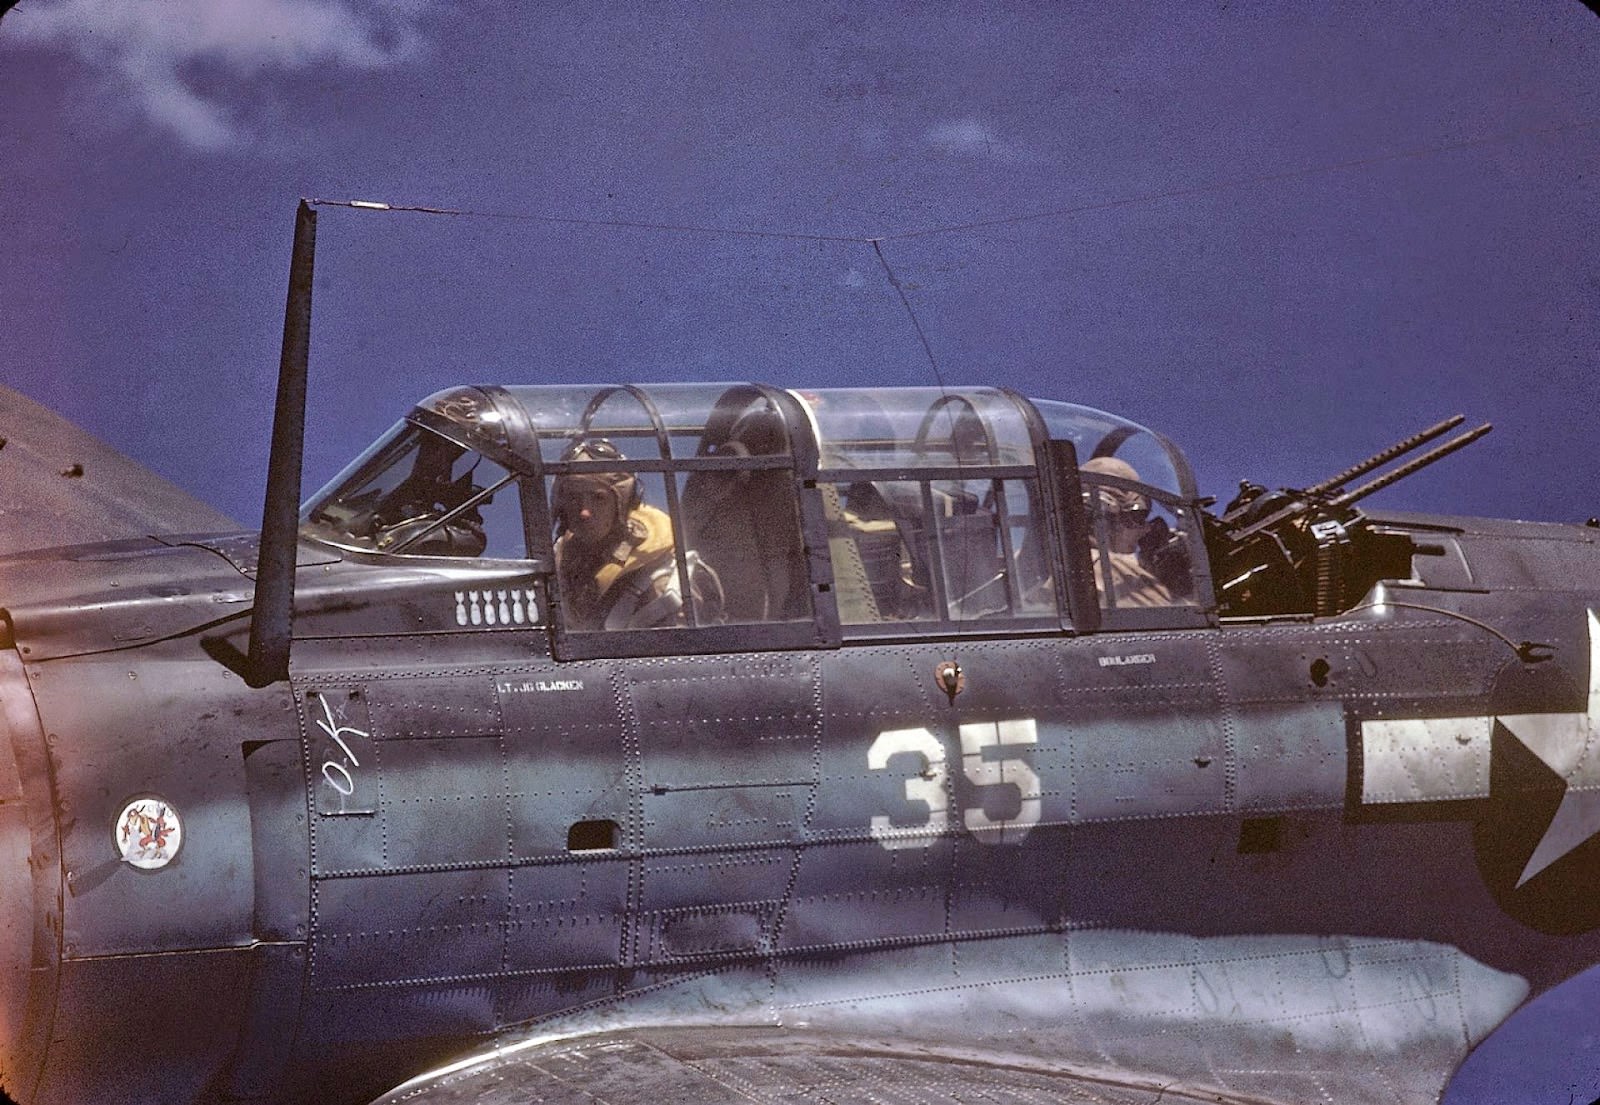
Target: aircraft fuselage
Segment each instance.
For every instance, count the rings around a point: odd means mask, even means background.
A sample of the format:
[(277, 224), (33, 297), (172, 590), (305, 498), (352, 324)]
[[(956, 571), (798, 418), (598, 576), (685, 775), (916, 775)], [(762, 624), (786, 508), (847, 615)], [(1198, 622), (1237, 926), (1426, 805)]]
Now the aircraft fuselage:
[[(13, 637), (0, 662), (9, 755), (0, 755), (6, 1091), (19, 1102), (366, 1100), (409, 1075), (516, 1028), (638, 1003), (703, 1008), (721, 983), (777, 1010), (801, 977), (865, 978), (892, 962), (896, 992), (951, 986), (1005, 941), (1108, 941), (1118, 949), (1100, 970), (1063, 958), (1084, 1017), (1102, 1011), (1095, 1056), (1141, 1047), (1138, 1024), (1102, 1027), (1134, 998), (1092, 994), (1086, 982), (1179, 968), (1193, 983), (1172, 1010), (1186, 1024), (1229, 1017), (1215, 982), (1254, 958), (1317, 954), (1297, 937), (1338, 934), (1334, 959), (1365, 947), (1447, 947), (1508, 978), (1504, 1011), (1596, 960), (1595, 908), (1580, 891), (1597, 855), (1592, 838), (1547, 844), (1566, 794), (1587, 779), (1548, 760), (1520, 718), (1589, 717), (1600, 558), (1592, 529), (1405, 517), (1388, 524), (1446, 542), (1471, 579), (1387, 585), (1370, 603), (1336, 618), (1261, 618), (1180, 629), (976, 634), (683, 656), (555, 659), (543, 575), (467, 564), (421, 571), (303, 547), (292, 680), (252, 690), (220, 659), (248, 591), (234, 543), (134, 542), (16, 558), (3, 565)], [(1432, 1009), (1444, 1035), (1468, 1033), (1459, 957), (1418, 952), (1348, 1004)], [(1326, 982), (1284, 973), (1262, 1010), (1314, 1009)], [(1224, 948), (1218, 969), (1149, 935)], [(1524, 663), (1510, 643), (1548, 644), (1550, 660)], [(939, 671), (958, 663), (963, 685), (950, 695)]]

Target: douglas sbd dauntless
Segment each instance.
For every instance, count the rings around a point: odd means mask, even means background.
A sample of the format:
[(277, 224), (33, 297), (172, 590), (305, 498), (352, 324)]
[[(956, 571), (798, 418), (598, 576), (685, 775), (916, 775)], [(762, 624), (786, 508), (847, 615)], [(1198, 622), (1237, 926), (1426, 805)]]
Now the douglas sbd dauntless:
[(17, 1103), (383, 1102), (984, 1100), (988, 1101), (1433, 1102), (1464, 1055), (1526, 1000), (1600, 959), (1600, 530), (1362, 511), (1366, 495), (1473, 439), (1447, 421), (1303, 492), (1245, 487), (1231, 506), (1208, 512), (1182, 455), (1160, 436), (1107, 413), (990, 388), (790, 391), (757, 385), (459, 387), (428, 397), (296, 514), (313, 216), (302, 207), (263, 535), (208, 535), (210, 513), (168, 488), (154, 507), (135, 503), (147, 485), (92, 487), (114, 462), (10, 400), (1, 459), (13, 500), (48, 484), (82, 494), (45, 532), (153, 533), (0, 558), (0, 718), (0, 1079)]

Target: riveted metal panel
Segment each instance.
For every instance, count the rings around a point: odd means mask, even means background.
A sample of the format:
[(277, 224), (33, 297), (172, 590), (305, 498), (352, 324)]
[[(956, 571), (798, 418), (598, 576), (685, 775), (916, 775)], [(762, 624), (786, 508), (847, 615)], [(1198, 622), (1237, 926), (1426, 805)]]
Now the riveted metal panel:
[(497, 677), (487, 673), (465, 673), (451, 676), (414, 676), (376, 680), (366, 686), (375, 738), (381, 740), (497, 735), (502, 731), (501, 711), (495, 688)]
[[(131, 653), (114, 653), (37, 665), (29, 672), (53, 755), (67, 884), (64, 916), (66, 955), (75, 956), (238, 945), (252, 940), (254, 883), (241, 737), (293, 734), (293, 700), (284, 686), (252, 690), (188, 640)], [(139, 796), (151, 796), (170, 808), (181, 826), (181, 846), (167, 865), (144, 871), (122, 861), (116, 832), (125, 806)]]
[(1346, 687), (1377, 698), (1480, 698), (1489, 692), (1496, 671), (1513, 656), (1506, 644), (1473, 627), (1458, 623), (1454, 625), (1380, 632), (1350, 647), (1350, 655), (1360, 675), (1353, 674)]
[(1068, 908), (1074, 888), (1055, 874), (1065, 868), (1065, 834), (1036, 828), (1019, 842), (988, 843), (974, 834), (954, 840), (947, 913), (951, 932), (969, 933), (1033, 929), (1061, 923), (1068, 917)]
[(1381, 710), (1385, 701), (1452, 698), (1464, 705), (1488, 693), (1494, 673), (1511, 655), (1506, 645), (1480, 630), (1453, 620), (1434, 619), (1413, 622), (1325, 623), (1313, 626), (1227, 627), (1220, 633), (1219, 672), (1233, 701), (1244, 703), (1355, 701), (1370, 703), (1368, 709)]
[(486, 675), (496, 668), (522, 664), (548, 650), (546, 637), (542, 633), (526, 632), (500, 633), (434, 633), (397, 636), (322, 639), (296, 639), (294, 647), (294, 676), (303, 680), (319, 674), (327, 678), (362, 679), (374, 673), (409, 672), (439, 674), (462, 670)]
[(1065, 641), (1060, 648), (1061, 689), (1078, 710), (1091, 715), (1129, 707), (1159, 710), (1166, 705), (1185, 711), (1215, 708), (1218, 700), (1215, 679), (1205, 645), (1212, 633), (1206, 629), (1177, 633), (1122, 633)]
[(315, 866), (319, 874), (424, 865), (506, 861), (510, 854), (507, 760), (499, 733), (502, 721), (491, 674), (465, 672), (458, 676), (427, 676), (374, 680), (359, 687), (338, 683), (305, 685), (311, 780), (317, 808)]
[(248, 981), (249, 998), (245, 1004), (237, 1049), (223, 1076), (227, 1098), (248, 1100), (265, 1096), (276, 1089), (294, 1053), (294, 1040), (300, 1028), (307, 962), (307, 946), (302, 942), (260, 945), (252, 949)]
[(386, 861), (391, 866), (506, 862), (510, 853), (509, 816), (506, 793), (506, 767), (499, 737), (459, 737), (447, 739), (387, 741), (380, 751), (385, 788), (382, 815), (386, 827)]
[(295, 666), (300, 668), (299, 650), (308, 639), (350, 640), (390, 635), (442, 634), (472, 638), (484, 649), (496, 648), (495, 637), (510, 637), (509, 645), (520, 641), (524, 655), (545, 636), (542, 627), (545, 606), (542, 581), (518, 568), (428, 564), (427, 568), (382, 556), (365, 560), (359, 552), (343, 563), (307, 567), (304, 558), (297, 583), (295, 618)]
[(310, 866), (309, 828), (303, 778), (303, 761), (299, 741), (276, 740), (246, 746), (245, 766), (250, 807), (254, 887), (254, 935), (262, 941), (296, 941), (305, 939), (309, 922)]
[(28, 1100), (45, 1056), (56, 996), (62, 892), (57, 830), (46, 745), (24, 670), (14, 650), (0, 648), (0, 769), (6, 777), (0, 808), (0, 862), (4, 863), (0, 892), (0, 972), (0, 1084), (15, 1100)]
[(377, 813), (382, 786), (378, 757), (373, 741), (367, 701), (358, 686), (306, 684), (301, 697), (314, 811), (321, 817), (365, 816)]
[(497, 690), (505, 727), (505, 751), (512, 855), (518, 859), (567, 855), (569, 829), (581, 821), (614, 821), (623, 840), (636, 839), (638, 821), (630, 776), (637, 766), (630, 754), (616, 690), (607, 664), (575, 663), (508, 672), (498, 679)]
[(643, 862), (641, 873), (645, 897), (655, 909), (677, 909), (704, 903), (763, 902), (782, 898), (795, 866), (795, 853), (792, 849), (764, 848), (647, 857)]
[(1551, 589), (1569, 586), (1576, 590), (1587, 590), (1592, 584), (1600, 554), (1593, 529), (1547, 526), (1536, 529), (1524, 523), (1511, 532), (1494, 533), (1495, 521), (1470, 519), (1465, 521), (1472, 532), (1460, 539), (1477, 586), (1496, 590)]
[(645, 839), (663, 846), (684, 846), (705, 847), (792, 840), (799, 837), (812, 788), (808, 786), (759, 785), (712, 787), (660, 792), (648, 789), (642, 797), (643, 820)]
[(1238, 754), (1237, 791), (1238, 807), (1244, 810), (1285, 810), (1339, 807), (1344, 803), (1347, 783), (1348, 746), (1344, 710), (1337, 702), (1320, 701), (1302, 704), (1282, 703), (1259, 703), (1239, 707), (1233, 716)]
[(1087, 821), (1186, 814), (1225, 809), (1227, 801), (1226, 747), (1223, 723), (1215, 712), (1164, 710), (1123, 711), (1124, 716), (1074, 724), (1068, 730), (1073, 768), (1073, 821)]
[(1361, 721), (1359, 729), (1360, 768), (1359, 775), (1361, 803), (1383, 804), (1439, 802), (1489, 798), (1493, 720), (1487, 716), (1473, 717)]
[(56, 554), (19, 558), (6, 562), (6, 606), (23, 660), (32, 663), (98, 650), (153, 642), (246, 609), (251, 596), (251, 586), (230, 565), (212, 553), (192, 548), (173, 548), (142, 540), (64, 550), (62, 560)]
[(510, 872), (510, 895), (504, 966), (510, 972), (566, 970), (575, 967), (613, 967), (619, 963), (630, 884), (630, 862), (617, 856), (597, 856), (580, 860), (517, 867)]
[(617, 993), (617, 974), (610, 971), (575, 971), (555, 974), (545, 974), (506, 978), (497, 989), (496, 1017), (498, 1025), (512, 1025), (550, 1016), (563, 1010), (588, 1006), (597, 1006), (615, 998)]
[(1173, 815), (1223, 809), (1232, 801), (1230, 733), (1208, 649), (1212, 631), (1200, 629), (1185, 633), (1116, 634), (1064, 643), (1061, 650), (1062, 710), (1040, 725), (1035, 764), (1045, 783), (1045, 821), (1061, 819), (1062, 800), (1050, 801), (1051, 791), (1065, 790), (1065, 820), (1074, 822)]
[[(197, 1100), (232, 1052), (240, 1026), (241, 1001), (252, 954), (247, 948), (147, 956), (117, 956), (63, 963), (58, 1024), (35, 1105), (83, 1105), (87, 1102), (156, 1102)], [(118, 1014), (108, 1016), (103, 997), (108, 994), (129, 995), (130, 1001)]]
[(788, 902), (778, 937), (784, 949), (825, 949), (832, 946), (895, 941), (946, 932), (947, 888), (954, 842), (948, 837), (930, 842), (926, 847), (889, 850), (872, 840), (814, 846), (805, 851), (788, 896)]
[[(318, 877), (340, 872), (380, 870), (389, 867), (387, 826), (383, 818), (376, 816), (338, 816), (315, 813), (312, 818), (312, 838), (311, 865), (313, 874)], [(376, 757), (370, 761), (374, 774), (381, 769), (381, 761)]]
[[(940, 660), (949, 659), (944, 650), (887, 646), (876, 648), (848, 648), (822, 656), (824, 697), (829, 743), (834, 740), (834, 730), (845, 727), (863, 731), (866, 726), (853, 723), (871, 721), (887, 729), (922, 723), (937, 709), (947, 707), (945, 696), (936, 689), (933, 669)], [(963, 656), (968, 646), (964, 641), (962, 649)]]
[(780, 912), (771, 906), (782, 898), (795, 867), (792, 849), (746, 847), (799, 838), (819, 780), (820, 734), (818, 671), (813, 655), (762, 654), (753, 656), (684, 658), (636, 666), (626, 672), (624, 685), (630, 737), (638, 751), (643, 845), (654, 853), (638, 865), (638, 907), (646, 914), (631, 930), (635, 962), (752, 953), (773, 943)]
[[(995, 720), (1037, 715), (1056, 706), (1061, 688), (1057, 642), (1010, 641), (964, 641), (956, 644), (909, 646), (895, 658), (903, 664), (916, 689), (901, 691), (901, 696), (930, 709), (933, 717), (953, 718), (960, 721)], [(960, 665), (963, 682), (959, 696), (952, 702), (938, 684), (936, 670), (941, 663), (953, 660)], [(840, 705), (831, 684), (828, 688), (829, 707)], [(874, 712), (870, 700), (864, 704), (867, 712)]]
[(302, 1079), (308, 1101), (322, 1101), (329, 1086), (337, 1084), (352, 1102), (366, 1101), (412, 1072), (459, 1056), (463, 1040), (474, 1038), (499, 1026), (496, 1010), (497, 987), (493, 982), (472, 979), (405, 985), (382, 981), (357, 989), (313, 990), (307, 994), (302, 1031), (297, 1041), (297, 1058), (304, 1062)]
[(508, 914), (508, 873), (490, 868), (320, 879), (314, 886), (311, 977), (313, 988), (324, 989), (403, 980), (420, 981), (495, 974), (501, 969), (504, 951), (504, 922)]
[[(911, 851), (950, 831), (951, 771), (959, 772), (959, 756), (940, 732), (946, 725), (899, 728), (900, 718), (882, 732), (922, 732), (927, 735), (916, 741), (896, 741), (883, 765), (873, 768), (869, 755), (877, 745), (870, 721), (857, 721), (854, 733), (845, 733), (835, 742), (831, 733), (824, 762), (825, 776), (807, 827), (807, 837), (814, 840), (868, 840), (873, 824), (900, 835), (918, 834), (896, 846)], [(885, 847), (873, 840), (872, 847), (881, 850)]]
[[(931, 810), (924, 799), (908, 800), (905, 781), (916, 776), (939, 788), (945, 809), (949, 804), (949, 784), (940, 766), (901, 741), (882, 767), (872, 768), (870, 755), (881, 732), (925, 730), (943, 766), (958, 758), (958, 750), (950, 746), (953, 711), (943, 694), (935, 691), (933, 670), (940, 654), (933, 649), (888, 647), (868, 650), (846, 650), (823, 657), (825, 720), (821, 784), (806, 824), (810, 839), (867, 841), (873, 817), (883, 817), (894, 830), (924, 830), (936, 836), (947, 830), (947, 815)], [(833, 864), (839, 857), (832, 849), (820, 862)], [(885, 850), (874, 840), (868, 854)]]
[(752, 956), (770, 947), (775, 924), (781, 910), (780, 902), (774, 901), (745, 901), (654, 912), (647, 917), (641, 931), (642, 947), (638, 956), (640, 962), (659, 964), (675, 962), (690, 963), (724, 959), (730, 956)]
[(808, 654), (757, 654), (732, 657), (695, 657), (630, 665), (625, 672), (627, 699), (639, 737), (643, 787), (650, 789), (806, 784), (816, 781), (818, 686), (814, 659)]

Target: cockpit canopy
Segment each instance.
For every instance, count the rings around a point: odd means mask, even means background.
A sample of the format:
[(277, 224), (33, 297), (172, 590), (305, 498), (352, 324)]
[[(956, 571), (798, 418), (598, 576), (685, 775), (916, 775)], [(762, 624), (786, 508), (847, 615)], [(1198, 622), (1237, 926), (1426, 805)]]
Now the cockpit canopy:
[[(568, 628), (577, 631), (770, 623), (809, 626), (822, 601), (849, 633), (923, 631), (991, 620), (1059, 627), (1070, 615), (1070, 575), (1093, 578), (1109, 611), (1126, 606), (1199, 607), (1204, 597), (1194, 581), (1198, 545), (1193, 477), (1180, 452), (1155, 433), (1104, 412), (992, 388), (783, 390), (757, 384), (668, 384), (662, 385), (461, 387), (432, 394), (310, 500), (302, 514), (304, 536), (348, 549), (403, 557), (460, 557), (531, 561), (536, 572), (554, 573)], [(1182, 551), (1158, 579), (1114, 579), (1135, 564), (1096, 510), (1101, 502), (1128, 507), (1123, 515)], [(1068, 484), (1083, 494), (1086, 533), (1069, 534), (1059, 499)], [(1102, 550), (1074, 569), (1070, 541)]]

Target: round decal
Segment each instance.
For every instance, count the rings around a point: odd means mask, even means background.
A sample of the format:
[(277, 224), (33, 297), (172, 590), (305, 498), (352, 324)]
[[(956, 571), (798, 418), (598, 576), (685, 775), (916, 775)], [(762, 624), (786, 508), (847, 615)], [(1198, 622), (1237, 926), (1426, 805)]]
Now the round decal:
[(144, 797), (130, 801), (119, 816), (115, 830), (115, 842), (122, 859), (134, 867), (145, 870), (164, 868), (177, 855), (182, 843), (181, 821), (176, 811), (160, 798)]

